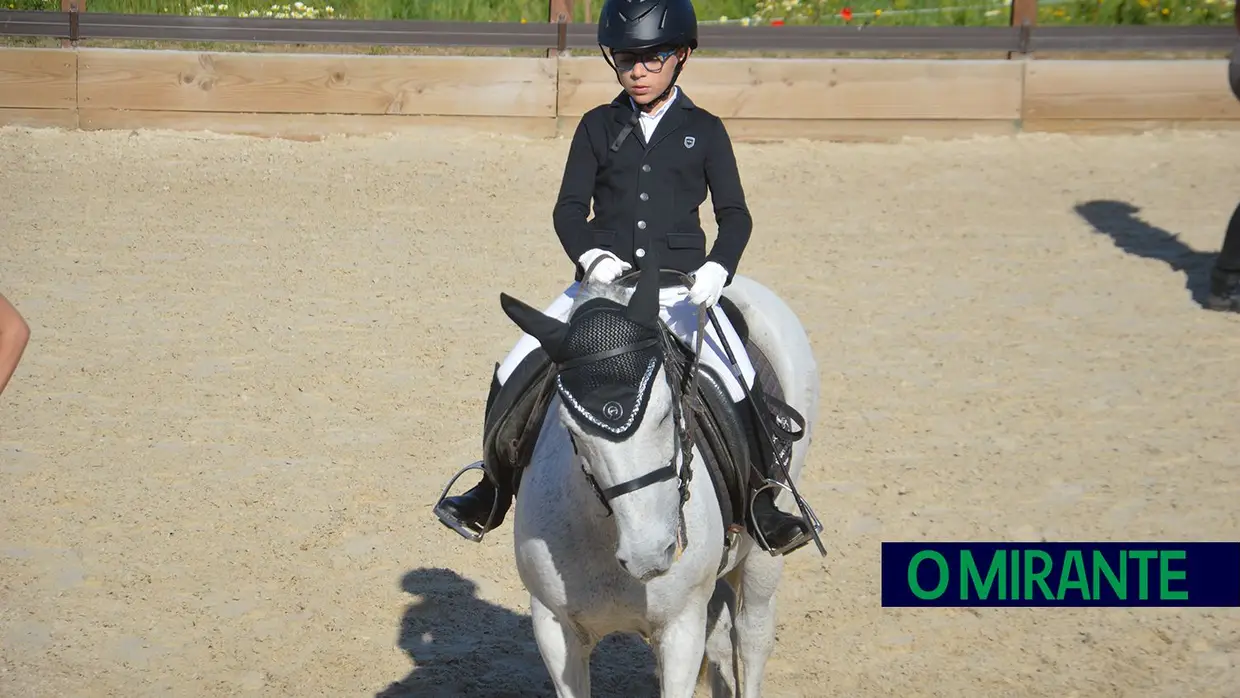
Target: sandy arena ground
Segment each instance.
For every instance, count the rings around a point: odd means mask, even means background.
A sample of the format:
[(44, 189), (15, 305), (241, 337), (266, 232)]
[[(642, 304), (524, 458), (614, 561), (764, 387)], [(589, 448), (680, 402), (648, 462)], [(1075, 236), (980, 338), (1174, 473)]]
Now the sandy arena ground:
[[(439, 526), (429, 509), (450, 474), (475, 457), (487, 380), (517, 334), (497, 305), (500, 290), (542, 305), (572, 273), (550, 229), (550, 210), (568, 143), (447, 134), (302, 143), (198, 135), (0, 131), (3, 248), (0, 287), (28, 317), (34, 337), (0, 407), (0, 696), (529, 696), (550, 694), (511, 557), (511, 525), (475, 546)], [(1240, 610), (882, 610), (879, 597), (879, 542), (910, 539), (1240, 539), (1240, 451), (1237, 447), (1240, 319), (1200, 309), (1208, 267), (1240, 192), (1240, 134), (1169, 134), (1137, 137), (1031, 137), (939, 143), (738, 145), (757, 226), (743, 269), (781, 292), (807, 322), (821, 364), (824, 405), (804, 490), (826, 523), (827, 560), (808, 549), (790, 558), (766, 696), (1240, 696)], [(651, 656), (641, 643), (613, 637), (595, 655), (596, 696), (655, 695)]]

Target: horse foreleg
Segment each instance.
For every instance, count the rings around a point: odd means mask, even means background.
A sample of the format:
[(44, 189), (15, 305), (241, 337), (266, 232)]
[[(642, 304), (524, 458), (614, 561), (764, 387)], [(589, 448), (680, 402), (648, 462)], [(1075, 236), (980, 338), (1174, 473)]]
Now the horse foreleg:
[(693, 698), (702, 665), (706, 643), (706, 626), (707, 604), (704, 599), (691, 598), (679, 615), (668, 622), (657, 635), (655, 644), (660, 680), (660, 695), (664, 698)]
[(534, 635), (542, 658), (552, 680), (558, 698), (589, 698), (590, 690), (589, 658), (591, 649), (568, 624), (564, 622), (535, 597), (531, 596), (531, 615)]
[(740, 611), (736, 620), (739, 650), (742, 664), (743, 687), (742, 698), (759, 698), (767, 662), (774, 648), (776, 625), (776, 590), (782, 574), (784, 560), (782, 556), (774, 557), (754, 549), (747, 557), (734, 581), (740, 588)]
[(736, 595), (732, 586), (723, 579), (719, 579), (708, 607), (707, 619), (706, 662), (705, 666), (712, 692), (712, 698), (736, 698), (738, 686), (736, 648), (734, 625)]

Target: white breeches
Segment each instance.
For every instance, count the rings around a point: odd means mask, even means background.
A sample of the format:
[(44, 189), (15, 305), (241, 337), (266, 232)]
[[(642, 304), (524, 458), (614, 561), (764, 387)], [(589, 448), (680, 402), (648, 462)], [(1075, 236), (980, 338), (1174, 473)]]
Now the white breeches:
[[(671, 330), (691, 347), (696, 346), (696, 333), (699, 307), (687, 301), (688, 289), (681, 286), (660, 289), (660, 315)], [(744, 390), (733, 375), (726, 351), (720, 342), (713, 324), (706, 317), (706, 336), (702, 343), (702, 361), (716, 371), (725, 383), (734, 402), (744, 398)], [(753, 388), (754, 369), (742, 343), (726, 314), (716, 306), (712, 311), (724, 333), (726, 342), (737, 362), (747, 386)], [(539, 346), (538, 339), (524, 333), (498, 368), (498, 380), (505, 384), (512, 372), (527, 355)], [(575, 281), (542, 312), (562, 321), (567, 321), (580, 284)]]

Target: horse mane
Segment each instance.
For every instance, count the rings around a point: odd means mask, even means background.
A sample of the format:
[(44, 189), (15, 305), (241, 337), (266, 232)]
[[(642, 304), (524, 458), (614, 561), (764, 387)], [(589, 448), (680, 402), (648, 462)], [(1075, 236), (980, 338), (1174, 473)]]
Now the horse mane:
[(594, 299), (606, 299), (627, 307), (633, 291), (632, 287), (614, 283), (600, 283), (596, 282), (588, 283), (582, 282), (574, 301), (570, 317), (583, 304)]

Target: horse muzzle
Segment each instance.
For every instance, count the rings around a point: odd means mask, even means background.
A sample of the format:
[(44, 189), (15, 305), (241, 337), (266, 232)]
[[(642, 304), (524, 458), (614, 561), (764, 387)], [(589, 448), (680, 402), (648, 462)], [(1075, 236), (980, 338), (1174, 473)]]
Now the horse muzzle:
[(632, 553), (622, 548), (617, 551), (616, 558), (620, 566), (628, 573), (639, 581), (644, 583), (660, 576), (668, 571), (677, 559), (678, 544), (674, 541), (662, 551), (652, 554), (638, 554)]

